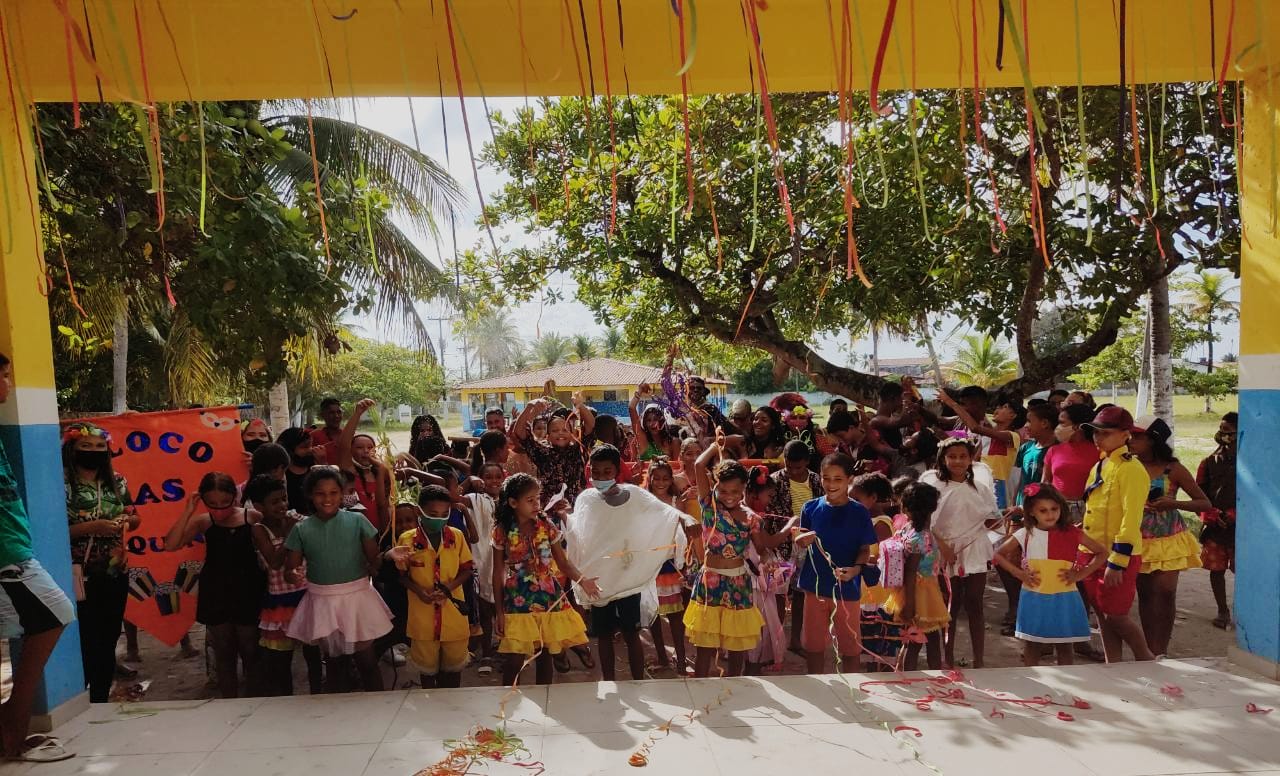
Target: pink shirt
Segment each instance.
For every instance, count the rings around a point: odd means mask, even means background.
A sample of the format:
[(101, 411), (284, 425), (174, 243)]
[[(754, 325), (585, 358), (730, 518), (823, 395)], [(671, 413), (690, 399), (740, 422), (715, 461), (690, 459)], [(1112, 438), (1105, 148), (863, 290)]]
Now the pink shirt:
[(1091, 442), (1081, 441), (1055, 444), (1045, 452), (1045, 466), (1051, 468), (1052, 478), (1051, 484), (1069, 500), (1082, 500), (1090, 474), (1100, 459), (1099, 449)]

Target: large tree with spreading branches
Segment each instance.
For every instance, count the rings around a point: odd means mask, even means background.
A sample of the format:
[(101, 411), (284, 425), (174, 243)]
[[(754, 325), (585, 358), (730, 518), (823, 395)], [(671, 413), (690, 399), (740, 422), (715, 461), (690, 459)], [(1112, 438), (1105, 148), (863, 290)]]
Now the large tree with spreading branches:
[[(889, 114), (874, 116), (861, 96), (852, 96), (848, 121), (842, 123), (840, 100), (833, 94), (773, 95), (776, 154), (756, 95), (690, 97), (686, 127), (681, 96), (543, 101), (532, 109), (494, 118), (496, 134), (482, 161), (506, 175), (507, 185), (489, 204), (490, 222), (523, 226), (531, 237), (526, 245), (497, 255), (473, 251), (463, 261), (476, 293), (520, 299), (546, 293), (548, 275), (565, 272), (578, 282), (577, 295), (602, 321), (622, 323), (630, 347), (660, 353), (675, 338), (695, 347), (708, 339), (766, 352), (777, 364), (805, 372), (821, 389), (869, 400), (881, 384), (879, 377), (827, 361), (814, 348), (815, 339), (872, 321), (895, 330), (913, 330), (952, 313), (984, 334), (1013, 341), (1022, 373), (1001, 388), (1019, 395), (1040, 389), (1109, 345), (1136, 301), (1155, 281), (1188, 260), (1206, 266), (1235, 266), (1240, 237), (1233, 130), (1221, 128), (1212, 84), (1172, 84), (1138, 88), (1043, 88), (1034, 92), (1044, 129), (1036, 128), (1021, 90), (987, 91), (976, 123), (971, 92), (926, 91), (883, 98)], [(845, 179), (853, 199), (854, 240), (868, 283), (849, 273)], [(1051, 306), (1060, 332), (1049, 349), (1033, 324)], [(781, 199), (779, 178), (786, 180), (791, 220)]]

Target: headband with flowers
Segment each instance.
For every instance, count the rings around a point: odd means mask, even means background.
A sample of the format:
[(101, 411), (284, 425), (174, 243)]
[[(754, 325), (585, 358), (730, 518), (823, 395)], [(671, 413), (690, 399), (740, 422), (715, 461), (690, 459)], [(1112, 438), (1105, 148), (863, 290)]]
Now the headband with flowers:
[(109, 442), (111, 438), (109, 432), (95, 425), (88, 423), (74, 423), (69, 425), (63, 430), (62, 437), (62, 444), (75, 441), (82, 438), (99, 438)]
[(1041, 491), (1041, 483), (1032, 483), (1027, 485), (1023, 489), (1024, 498), (1029, 498), (1037, 496)]

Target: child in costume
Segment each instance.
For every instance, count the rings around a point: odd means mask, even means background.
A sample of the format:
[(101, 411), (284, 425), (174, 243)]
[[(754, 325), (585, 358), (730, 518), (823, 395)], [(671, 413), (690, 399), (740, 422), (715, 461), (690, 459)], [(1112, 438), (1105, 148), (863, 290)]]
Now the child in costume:
[[(874, 672), (887, 669), (885, 662), (892, 661), (900, 649), (900, 630), (883, 607), (889, 596), (889, 590), (878, 579), (876, 584), (869, 584), (865, 578), (861, 594), (862, 613), (861, 632), (863, 650), (868, 654), (863, 670)], [(895, 507), (895, 498), (891, 482), (883, 473), (873, 472), (855, 477), (850, 487), (850, 496), (866, 507), (870, 514), (877, 541), (871, 548), (868, 563), (878, 565), (880, 543), (891, 538), (893, 534), (893, 520), (885, 510)]]
[(696, 648), (695, 677), (709, 677), (713, 661), (721, 650), (728, 652), (728, 676), (740, 676), (743, 672), (747, 653), (758, 644), (764, 619), (755, 603), (749, 571), (745, 558), (748, 545), (755, 544), (758, 552), (768, 548), (759, 518), (744, 505), (749, 472), (739, 462), (723, 460), (716, 468), (714, 483), (707, 469), (711, 461), (720, 456), (724, 432), (718, 432), (716, 441), (705, 450), (695, 463), (695, 474), (702, 513), (704, 560), (684, 617), (687, 632)]
[[(685, 601), (684, 575), (672, 558), (664, 562), (656, 578), (658, 606), (658, 617), (649, 627), (657, 655), (657, 662), (660, 667), (667, 667), (670, 663), (666, 648), (662, 625), (664, 619), (670, 631), (674, 649), (678, 675), (684, 676), (687, 664), (685, 630), (683, 620)], [(666, 505), (678, 508), (684, 506), (674, 488), (675, 482), (673, 469), (667, 461), (660, 459), (653, 462), (648, 469), (646, 484), (649, 492)]]
[(506, 656), (503, 674), (504, 685), (512, 685), (529, 658), (534, 658), (536, 684), (550, 684), (553, 676), (552, 657), (571, 647), (588, 644), (584, 620), (570, 604), (559, 578), (561, 571), (576, 581), (587, 595), (594, 596), (600, 592), (594, 579), (583, 579), (564, 553), (561, 532), (542, 511), (541, 483), (531, 475), (516, 473), (504, 482), (498, 498), (492, 537), (493, 557), (493, 586), (496, 610), (494, 630), (501, 640), (498, 650)]
[[(942, 546), (930, 529), (932, 516), (937, 508), (940, 494), (937, 489), (927, 483), (916, 482), (907, 485), (902, 495), (903, 521), (892, 537), (880, 544), (883, 584), (891, 591), (883, 607), (903, 629), (905, 637), (908, 632), (923, 634), (928, 667), (933, 670), (941, 669), (941, 635), (951, 619), (938, 582), (938, 575), (943, 572)], [(905, 644), (904, 669), (910, 671), (917, 668), (921, 642), (915, 639), (908, 639)], [(896, 575), (892, 568), (895, 564), (898, 568)]]
[(283, 478), (259, 474), (246, 485), (245, 495), (261, 515), (261, 519), (253, 524), (254, 540), (267, 575), (266, 592), (262, 602), (258, 628), (258, 641), (264, 666), (265, 691), (268, 696), (287, 696), (293, 694), (292, 662), (295, 651), (300, 645), (306, 662), (311, 695), (323, 692), (322, 658), (318, 647), (300, 644), (285, 634), (298, 605), (306, 594), (307, 584), (305, 579), (295, 580), (287, 578), (283, 569), (285, 558), (284, 544), (289, 534), (304, 517), (288, 508), (287, 490)]
[[(762, 555), (752, 546), (748, 546), (747, 562), (754, 565), (752, 580), (757, 605), (766, 621), (759, 644), (747, 654), (745, 675), (759, 675), (766, 670), (776, 672), (782, 669), (787, 645), (783, 621), (785, 616), (786, 596), (794, 571), (794, 564), (780, 558), (776, 551), (768, 551)], [(777, 487), (764, 465), (756, 465), (749, 470), (750, 478), (747, 488), (747, 507), (757, 515), (767, 515)], [(798, 524), (798, 517), (793, 517), (780, 526), (779, 533), (790, 536), (794, 526)]]
[(438, 486), (428, 485), (419, 494), (418, 526), (399, 535), (394, 556), (405, 588), (409, 591), (409, 611), (406, 632), (411, 641), (409, 661), (419, 673), (422, 688), (455, 688), (460, 686), (462, 670), (468, 662), (470, 631), (463, 588), (471, 582), (474, 568), (470, 548), (462, 531), (447, 525), (453, 500), (448, 491)]
[(374, 640), (392, 630), (391, 613), (369, 580), (381, 563), (375, 528), (362, 514), (342, 509), (343, 480), (337, 467), (315, 467), (307, 474), (303, 487), (312, 504), (312, 516), (298, 523), (285, 540), (287, 576), (295, 581), (302, 578), (301, 566), (304, 560), (309, 593), (303, 597), (286, 632), (288, 636), (308, 644), (319, 644), (331, 660), (327, 679), (332, 691), (343, 691), (350, 675), (350, 664), (354, 661), (366, 692), (384, 689), (373, 648)]
[(975, 448), (967, 439), (949, 438), (940, 445), (934, 469), (921, 475), (920, 482), (933, 486), (940, 494), (937, 510), (932, 520), (933, 534), (953, 550), (944, 569), (950, 580), (951, 597), (950, 602), (951, 622), (945, 649), (947, 664), (953, 665), (958, 616), (962, 611), (966, 614), (973, 654), (973, 666), (980, 669), (984, 661), (984, 596), (989, 565), (994, 552), (989, 530), (1001, 521), (1002, 516), (996, 505), (992, 473), (988, 466), (974, 460)]
[(1214, 439), (1218, 446), (1198, 467), (1196, 480), (1214, 507), (1203, 514), (1204, 528), (1200, 538), (1202, 546), (1201, 560), (1204, 568), (1210, 572), (1210, 582), (1217, 606), (1217, 614), (1212, 623), (1215, 627), (1225, 629), (1231, 625), (1231, 614), (1226, 595), (1225, 575), (1228, 569), (1235, 572), (1236, 472), (1236, 449), (1238, 429), (1238, 412), (1229, 412), (1223, 416)]
[[(1023, 526), (1005, 542), (995, 556), (995, 562), (1022, 583), (1015, 633), (1023, 642), (1023, 661), (1026, 666), (1039, 665), (1043, 644), (1054, 644), (1058, 665), (1073, 664), (1073, 643), (1090, 641), (1090, 630), (1087, 614), (1076, 584), (1101, 568), (1105, 562), (1105, 548), (1071, 521), (1065, 497), (1049, 484), (1031, 483), (1023, 489)], [(1086, 547), (1094, 556), (1090, 564), (1080, 569), (1074, 565), (1080, 545)]]

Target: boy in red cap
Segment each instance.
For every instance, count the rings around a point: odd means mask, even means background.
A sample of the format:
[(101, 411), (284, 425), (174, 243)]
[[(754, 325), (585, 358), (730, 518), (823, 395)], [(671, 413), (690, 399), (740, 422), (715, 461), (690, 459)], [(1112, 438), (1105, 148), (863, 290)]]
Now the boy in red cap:
[[(1112, 406), (1100, 411), (1092, 422), (1085, 424), (1100, 452), (1100, 459), (1089, 479), (1085, 494), (1084, 530), (1093, 539), (1110, 550), (1105, 567), (1084, 581), (1089, 603), (1099, 615), (1107, 662), (1114, 662), (1122, 658), (1123, 644), (1128, 644), (1136, 660), (1154, 660), (1140, 627), (1130, 619), (1129, 612), (1135, 599), (1137, 578), (1141, 567), (1142, 540), (1141, 523), (1150, 487), (1150, 480), (1145, 467), (1127, 448), (1134, 423), (1131, 414), (1122, 407)], [(1078, 565), (1087, 565), (1094, 557), (1081, 546)]]

